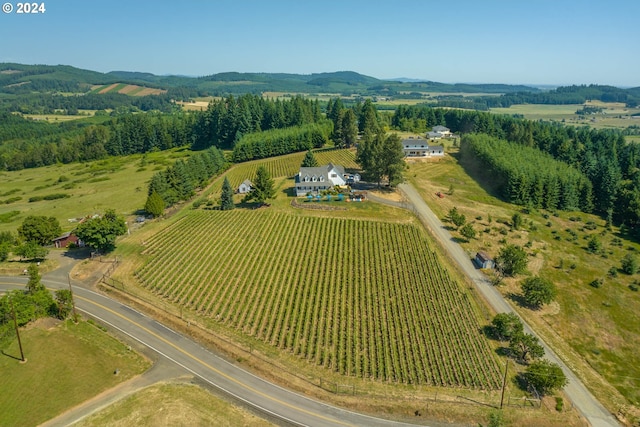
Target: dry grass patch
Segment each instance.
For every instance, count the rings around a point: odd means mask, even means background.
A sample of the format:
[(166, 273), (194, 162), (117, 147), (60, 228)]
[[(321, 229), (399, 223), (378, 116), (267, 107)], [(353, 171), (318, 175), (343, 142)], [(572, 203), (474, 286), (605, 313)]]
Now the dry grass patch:
[(123, 427), (135, 426), (139, 427), (210, 426), (250, 426), (263, 427), (275, 425), (260, 418), (241, 407), (231, 404), (224, 400), (213, 395), (197, 386), (189, 384), (158, 384), (139, 391), (128, 397), (75, 424), (79, 427), (96, 427), (100, 426)]

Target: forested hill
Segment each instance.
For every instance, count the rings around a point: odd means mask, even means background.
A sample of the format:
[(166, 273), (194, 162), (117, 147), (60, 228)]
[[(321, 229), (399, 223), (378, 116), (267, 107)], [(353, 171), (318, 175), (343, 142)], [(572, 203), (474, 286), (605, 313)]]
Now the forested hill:
[(522, 92), (506, 93), (500, 96), (486, 96), (465, 98), (455, 97), (447, 97), (439, 100), (439, 106), (485, 110), (492, 108), (506, 108), (518, 104), (582, 104), (588, 101), (598, 100), (604, 102), (618, 102), (625, 103), (627, 107), (632, 108), (640, 105), (640, 87), (625, 89), (603, 85), (571, 85), (557, 88), (551, 91), (535, 93), (531, 92)]
[(28, 65), (12, 63), (0, 63), (0, 94), (23, 95), (37, 93), (88, 93), (92, 86), (119, 83), (169, 90), (175, 98), (184, 98), (200, 96), (272, 92), (311, 93), (338, 93), (348, 95), (357, 94), (365, 96), (394, 96), (402, 93), (421, 92), (474, 93), (513, 93), (517, 92), (538, 93), (538, 89), (520, 85), (488, 84), (449, 84), (430, 81), (387, 81), (350, 71), (304, 74), (270, 73), (250, 73), (226, 72), (199, 77), (177, 76), (160, 76), (145, 72), (115, 71), (104, 73), (81, 69), (65, 65)]

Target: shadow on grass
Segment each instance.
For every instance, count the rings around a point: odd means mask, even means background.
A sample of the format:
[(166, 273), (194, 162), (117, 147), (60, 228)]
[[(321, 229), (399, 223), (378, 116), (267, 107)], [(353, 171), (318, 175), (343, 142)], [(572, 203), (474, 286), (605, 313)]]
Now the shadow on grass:
[(4, 350), (1, 351), (2, 355), (3, 355), (9, 358), (13, 359), (17, 361), (22, 361), (22, 359), (20, 357), (14, 356), (5, 352)]

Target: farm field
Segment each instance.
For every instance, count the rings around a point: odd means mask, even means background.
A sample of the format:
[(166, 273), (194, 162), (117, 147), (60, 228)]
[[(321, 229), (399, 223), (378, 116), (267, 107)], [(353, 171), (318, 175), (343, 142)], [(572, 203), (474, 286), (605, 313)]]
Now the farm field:
[(508, 115), (519, 114), (530, 120), (539, 120), (563, 122), (564, 124), (576, 126), (587, 126), (598, 129), (623, 129), (629, 126), (640, 126), (640, 119), (631, 117), (634, 114), (640, 113), (640, 108), (626, 108), (624, 104), (620, 103), (606, 103), (598, 101), (592, 101), (584, 104), (589, 106), (599, 107), (603, 109), (602, 113), (582, 116), (575, 114), (578, 110), (582, 109), (583, 104), (555, 105), (531, 104), (512, 105), (510, 108), (493, 108), (489, 111), (496, 114), (504, 114)]
[(143, 286), (172, 303), (183, 306), (229, 327), (340, 374), (373, 380), (479, 389), (496, 389), (500, 384), (500, 373), (495, 356), (483, 335), (467, 289), (452, 280), (419, 226), (359, 220), (296, 216), (264, 209), (252, 210), (238, 209), (233, 211), (192, 211), (146, 241), (143, 256), (147, 261), (135, 272)]
[[(20, 355), (17, 339), (4, 349), (0, 358), (0, 387), (3, 391), (0, 395), (0, 426), (35, 426), (104, 391), (141, 373), (149, 367), (149, 362), (134, 352), (127, 350), (127, 346), (96, 327), (82, 321), (76, 325), (71, 320), (63, 323), (50, 318), (39, 320), (20, 333), (27, 363), (21, 364), (14, 357)], [(115, 366), (120, 370), (119, 375), (113, 375)], [(82, 361), (82, 368), (76, 366), (77, 361)]]
[(122, 83), (115, 83), (108, 85), (96, 85), (91, 88), (92, 93), (104, 94), (107, 93), (115, 93), (126, 94), (132, 96), (136, 96), (157, 95), (162, 94), (167, 92), (167, 90), (161, 89), (152, 88), (144, 87), (136, 85), (130, 85)]
[[(640, 295), (632, 290), (632, 285), (637, 282), (637, 275), (630, 276), (620, 271), (621, 261), (626, 254), (640, 252), (640, 243), (624, 239), (617, 228), (607, 232), (604, 219), (579, 212), (522, 211), (522, 207), (509, 204), (495, 198), (491, 183), (480, 184), (459, 165), (455, 152), (438, 162), (412, 162), (407, 175), (437, 215), (445, 221), (449, 209), (455, 206), (472, 224), (478, 234), (477, 238), (461, 244), (471, 256), (481, 249), (494, 256), (505, 241), (525, 247), (529, 255), (528, 275), (540, 275), (554, 281), (559, 291), (556, 301), (540, 310), (533, 310), (517, 305), (521, 293), (519, 283), (525, 276), (505, 280), (499, 289), (521, 314), (576, 370), (585, 383), (614, 414), (622, 407), (636, 417), (640, 417), (640, 361), (634, 343), (640, 342)], [(595, 234), (605, 247), (602, 255), (588, 253), (586, 249), (588, 239)], [(521, 212), (525, 226), (513, 231), (509, 225), (514, 212)], [(434, 195), (438, 191), (447, 193), (451, 187), (454, 193), (441, 200)], [(599, 289), (588, 285), (595, 279), (603, 279), (603, 284)], [(454, 237), (461, 237), (454, 231)]]
[[(62, 165), (53, 165), (42, 168), (0, 172), (0, 231), (15, 231), (27, 215), (38, 215), (53, 216), (59, 220), (63, 231), (71, 230), (75, 224), (67, 220), (105, 211), (108, 208), (113, 208), (120, 214), (129, 215), (143, 207), (147, 196), (147, 183), (153, 174), (163, 169), (177, 159), (189, 155), (189, 151), (172, 150), (166, 152), (150, 153), (144, 156), (136, 155), (91, 162)], [(60, 197), (50, 200), (28, 201), (34, 197), (39, 198), (50, 197)]]

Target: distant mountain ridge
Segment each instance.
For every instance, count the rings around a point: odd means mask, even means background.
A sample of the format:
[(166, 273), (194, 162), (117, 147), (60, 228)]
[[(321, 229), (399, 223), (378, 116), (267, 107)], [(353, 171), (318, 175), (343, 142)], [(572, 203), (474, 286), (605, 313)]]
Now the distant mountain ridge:
[(86, 92), (90, 86), (120, 83), (147, 86), (161, 89), (188, 88), (196, 95), (210, 95), (270, 92), (311, 93), (317, 92), (326, 93), (369, 95), (396, 95), (400, 93), (419, 92), (487, 93), (538, 92), (536, 88), (519, 85), (487, 84), (450, 84), (427, 81), (403, 81), (383, 80), (351, 71), (344, 71), (304, 74), (282, 73), (256, 73), (224, 72), (198, 77), (168, 75), (160, 76), (145, 72), (129, 71), (113, 71), (105, 73), (82, 69), (66, 65), (30, 65), (11, 63), (0, 63), (0, 92), (19, 94), (18, 93), (55, 91), (66, 92)]

